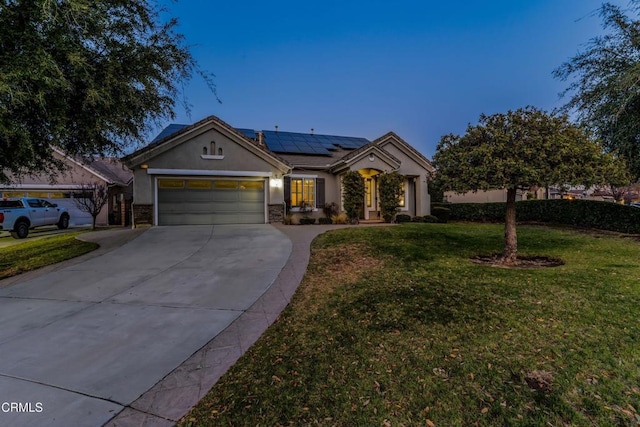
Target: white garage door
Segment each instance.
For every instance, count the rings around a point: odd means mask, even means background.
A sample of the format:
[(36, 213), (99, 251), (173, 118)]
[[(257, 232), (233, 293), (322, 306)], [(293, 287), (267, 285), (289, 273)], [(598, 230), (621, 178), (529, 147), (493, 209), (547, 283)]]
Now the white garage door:
[(260, 181), (245, 179), (158, 179), (158, 225), (195, 225), (228, 224), (261, 224), (265, 222), (265, 188), (264, 181)]
[(25, 190), (9, 190), (11, 191), (3, 190), (0, 195), (3, 197), (14, 197), (21, 198), (26, 197), (46, 199), (53, 204), (57, 204), (58, 206), (67, 208), (70, 216), (70, 225), (88, 225), (92, 224), (92, 216), (78, 208), (74, 201), (72, 191), (65, 189), (50, 191), (35, 189), (27, 189)]
[(67, 207), (70, 217), (70, 225), (88, 225), (92, 224), (92, 216), (78, 208), (73, 198), (57, 198), (55, 199), (49, 199), (50, 202), (56, 204), (61, 207)]

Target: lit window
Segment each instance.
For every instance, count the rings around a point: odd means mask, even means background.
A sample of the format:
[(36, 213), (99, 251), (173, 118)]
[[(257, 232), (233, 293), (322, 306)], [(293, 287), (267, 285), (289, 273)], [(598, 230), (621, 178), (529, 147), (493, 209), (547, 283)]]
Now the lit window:
[(367, 179), (366, 180), (366, 201), (367, 207), (371, 207), (372, 205), (373, 182), (373, 180), (369, 178)]
[(315, 179), (311, 178), (291, 178), (291, 207), (300, 207), (303, 201), (308, 206), (315, 207)]
[(406, 189), (405, 182), (404, 180), (402, 183), (401, 189), (401, 193), (399, 199), (399, 207), (405, 207), (405, 193)]

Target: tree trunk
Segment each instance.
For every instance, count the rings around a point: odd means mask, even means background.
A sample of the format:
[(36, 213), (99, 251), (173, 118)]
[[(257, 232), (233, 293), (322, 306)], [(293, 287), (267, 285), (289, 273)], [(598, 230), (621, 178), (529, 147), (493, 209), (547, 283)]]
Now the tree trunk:
[(92, 224), (92, 230), (96, 230), (96, 222), (97, 216), (93, 216), (92, 219), (93, 219)]
[(516, 222), (516, 188), (508, 188), (507, 193), (506, 213), (505, 220), (505, 243), (501, 262), (505, 264), (511, 264), (515, 263), (517, 255), (517, 245)]

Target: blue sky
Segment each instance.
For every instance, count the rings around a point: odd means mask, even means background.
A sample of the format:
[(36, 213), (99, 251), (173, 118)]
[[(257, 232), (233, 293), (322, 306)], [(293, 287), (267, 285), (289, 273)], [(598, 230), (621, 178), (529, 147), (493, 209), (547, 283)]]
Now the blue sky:
[[(314, 127), (316, 133), (376, 138), (392, 130), (430, 158), (441, 136), (448, 133), (462, 134), (469, 123), (476, 123), (481, 113), (490, 114), (531, 105), (550, 111), (566, 102), (558, 96), (567, 84), (553, 78), (552, 71), (581, 50), (590, 39), (603, 31), (597, 11), (602, 0), (503, 0), (391, 1), (367, 0), (198, 2), (183, 0), (177, 3), (166, 2), (171, 14), (179, 19), (179, 27), (201, 67), (215, 74), (220, 104), (198, 77), (183, 88), (192, 107), (191, 116), (178, 104), (174, 122), (187, 124), (213, 114), (235, 127), (272, 130), (276, 124), (281, 131), (308, 132)], [(614, 0), (610, 3), (626, 6), (627, 0)]]

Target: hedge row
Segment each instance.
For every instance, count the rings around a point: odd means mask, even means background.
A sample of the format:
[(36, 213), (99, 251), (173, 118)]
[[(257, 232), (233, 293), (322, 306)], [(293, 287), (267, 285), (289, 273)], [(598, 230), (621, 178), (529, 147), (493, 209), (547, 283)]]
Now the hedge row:
[[(561, 224), (584, 228), (594, 228), (632, 234), (640, 234), (640, 208), (632, 207), (608, 202), (584, 200), (530, 200), (516, 202), (516, 213), (517, 221), (530, 222), (545, 222)], [(432, 205), (450, 208), (450, 220), (480, 222), (504, 222), (505, 216), (505, 203), (443, 203)]]

